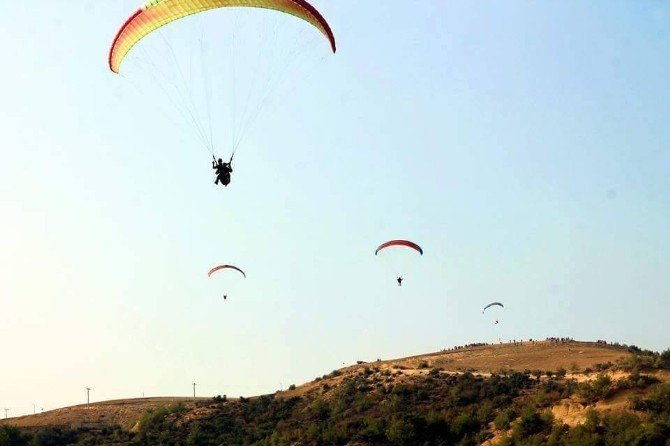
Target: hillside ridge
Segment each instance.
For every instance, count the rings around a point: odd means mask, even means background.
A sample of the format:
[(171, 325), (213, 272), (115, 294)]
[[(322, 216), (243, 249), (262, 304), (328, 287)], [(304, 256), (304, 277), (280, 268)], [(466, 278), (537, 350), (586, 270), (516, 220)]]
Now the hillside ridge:
[[(382, 369), (399, 370), (406, 376), (426, 374), (433, 368), (440, 368), (446, 372), (457, 373), (471, 372), (487, 376), (493, 373), (532, 370), (555, 370), (559, 368), (582, 370), (591, 368), (597, 364), (612, 363), (628, 354), (625, 347), (596, 342), (555, 339), (557, 340), (525, 340), (494, 343), (476, 343), (408, 357), (367, 362), (361, 361), (357, 364), (348, 365), (317, 379), (295, 387), (295, 389), (276, 392), (277, 397), (287, 398), (303, 395), (321, 387), (325, 383), (332, 386), (367, 367), (374, 366)], [(212, 399), (205, 397), (152, 397), (144, 398), (117, 399), (65, 407), (33, 415), (28, 415), (0, 420), (0, 423), (9, 424), (22, 428), (36, 428), (48, 426), (64, 426), (74, 429), (87, 426), (117, 424), (125, 430), (133, 429), (141, 417), (146, 411), (169, 405), (182, 404), (188, 409), (193, 409), (198, 404)], [(578, 379), (586, 379), (580, 375)]]

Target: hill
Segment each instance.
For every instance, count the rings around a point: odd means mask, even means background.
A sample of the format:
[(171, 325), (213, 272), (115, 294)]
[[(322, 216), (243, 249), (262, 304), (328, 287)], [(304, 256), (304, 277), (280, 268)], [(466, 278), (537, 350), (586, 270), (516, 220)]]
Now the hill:
[(558, 445), (577, 435), (604, 435), (608, 422), (616, 427), (609, 434), (640, 436), (663, 446), (670, 434), (670, 375), (664, 368), (670, 367), (670, 351), (661, 355), (631, 347), (596, 343), (553, 340), (538, 342), (529, 341), (492, 345), (474, 345), (400, 359), (357, 364), (337, 370), (288, 391), (248, 399), (230, 400), (224, 397), (197, 400), (182, 398), (120, 400), (61, 409), (43, 414), (6, 420), (18, 429), (13, 435), (34, 441), (40, 434), (52, 444), (213, 444), (303, 445), (452, 444), (542, 444), (552, 436)]
[(1, 422), (23, 428), (35, 428), (53, 426), (60, 426), (75, 429), (86, 427), (106, 425), (117, 425), (126, 430), (131, 430), (145, 412), (161, 407), (181, 404), (187, 408), (194, 408), (198, 401), (208, 401), (212, 398), (199, 398), (195, 399), (183, 397), (159, 397), (157, 398), (143, 398), (115, 400), (72, 406), (45, 412), (38, 414), (12, 418)]

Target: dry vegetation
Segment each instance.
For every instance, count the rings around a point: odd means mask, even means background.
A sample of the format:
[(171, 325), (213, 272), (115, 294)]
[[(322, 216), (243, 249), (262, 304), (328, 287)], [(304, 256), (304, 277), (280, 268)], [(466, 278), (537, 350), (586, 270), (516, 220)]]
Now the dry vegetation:
[[(86, 404), (62, 408), (38, 414), (12, 418), (0, 421), (22, 428), (31, 428), (47, 426), (65, 426), (76, 429), (82, 427), (97, 425), (116, 424), (127, 430), (131, 430), (146, 411), (155, 408), (183, 403), (187, 408), (195, 408), (194, 398), (174, 397), (163, 397), (161, 398), (145, 398), (105, 401), (106, 402), (93, 403), (88, 406)], [(198, 398), (199, 401), (209, 401), (211, 398)]]

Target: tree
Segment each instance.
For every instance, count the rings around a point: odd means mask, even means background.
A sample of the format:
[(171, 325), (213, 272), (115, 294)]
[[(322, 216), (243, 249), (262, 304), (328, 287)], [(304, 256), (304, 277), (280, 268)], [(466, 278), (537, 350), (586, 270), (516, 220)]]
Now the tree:
[(666, 369), (670, 369), (670, 349), (666, 350), (660, 354), (660, 367)]

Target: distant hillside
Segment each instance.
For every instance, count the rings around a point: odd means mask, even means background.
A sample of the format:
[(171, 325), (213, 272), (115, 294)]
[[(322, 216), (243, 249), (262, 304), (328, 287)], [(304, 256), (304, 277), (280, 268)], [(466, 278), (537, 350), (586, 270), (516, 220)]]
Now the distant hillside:
[(0, 420), (0, 424), (4, 423), (23, 428), (34, 428), (50, 426), (60, 426), (75, 429), (83, 427), (106, 425), (117, 425), (126, 430), (131, 430), (145, 412), (156, 408), (180, 404), (187, 408), (194, 408), (197, 401), (210, 401), (212, 398), (200, 398), (196, 399), (183, 397), (160, 397), (158, 398), (143, 398), (108, 401), (67, 407), (38, 414), (12, 418), (7, 420)]
[[(363, 363), (340, 369), (284, 392), (247, 399), (230, 400), (224, 397), (197, 400), (181, 398), (122, 400), (61, 409), (44, 414), (7, 420), (16, 430), (5, 430), (4, 436), (13, 435), (12, 445), (29, 444), (174, 445), (363, 445), (594, 444), (669, 444), (670, 430), (670, 351), (659, 354), (632, 347), (573, 341), (525, 342), (471, 346), (401, 359)], [(0, 446), (4, 446), (2, 433), (0, 429)]]

